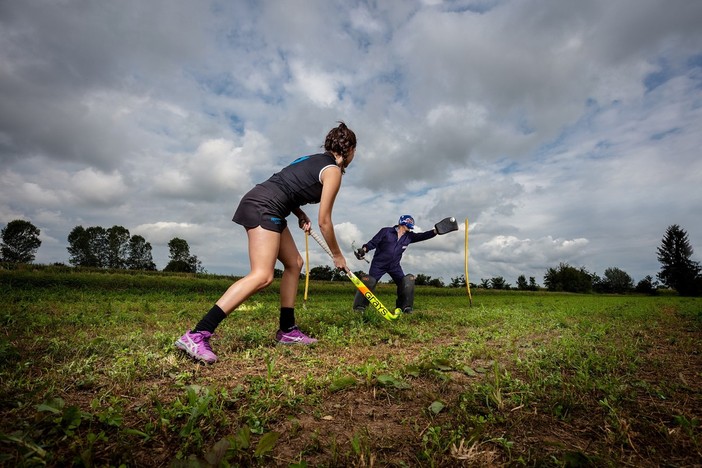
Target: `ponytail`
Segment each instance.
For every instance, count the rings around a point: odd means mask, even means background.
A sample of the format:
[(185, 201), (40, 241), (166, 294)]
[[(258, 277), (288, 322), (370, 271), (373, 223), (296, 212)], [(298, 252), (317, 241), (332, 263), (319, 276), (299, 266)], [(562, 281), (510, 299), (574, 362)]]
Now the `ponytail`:
[(339, 125), (331, 130), (330, 130), (325, 139), (324, 148), (327, 151), (335, 153), (339, 155), (345, 160), (348, 156), (351, 150), (356, 147), (357, 142), (355, 133), (347, 127), (343, 121), (338, 121)]

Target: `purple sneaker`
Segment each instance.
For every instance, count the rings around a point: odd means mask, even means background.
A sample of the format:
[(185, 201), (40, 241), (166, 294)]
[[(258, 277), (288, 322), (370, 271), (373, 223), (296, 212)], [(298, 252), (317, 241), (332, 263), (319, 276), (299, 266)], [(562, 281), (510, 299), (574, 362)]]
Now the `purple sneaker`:
[(303, 333), (296, 326), (288, 332), (283, 332), (282, 330), (278, 330), (276, 334), (276, 341), (281, 344), (302, 344), (307, 345), (316, 343), (318, 340), (307, 336)]
[(188, 331), (175, 342), (175, 346), (185, 352), (194, 359), (207, 363), (213, 363), (217, 361), (217, 357), (212, 350), (209, 341), (212, 335), (210, 332), (206, 331), (194, 332)]

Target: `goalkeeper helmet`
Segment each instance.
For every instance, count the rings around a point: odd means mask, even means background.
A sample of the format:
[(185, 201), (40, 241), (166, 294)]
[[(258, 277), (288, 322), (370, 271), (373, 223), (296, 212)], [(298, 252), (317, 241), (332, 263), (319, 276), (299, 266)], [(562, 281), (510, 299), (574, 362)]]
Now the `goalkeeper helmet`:
[(402, 225), (406, 226), (409, 230), (412, 230), (415, 226), (413, 217), (411, 215), (405, 214), (407, 215), (403, 215), (399, 218), (398, 225)]

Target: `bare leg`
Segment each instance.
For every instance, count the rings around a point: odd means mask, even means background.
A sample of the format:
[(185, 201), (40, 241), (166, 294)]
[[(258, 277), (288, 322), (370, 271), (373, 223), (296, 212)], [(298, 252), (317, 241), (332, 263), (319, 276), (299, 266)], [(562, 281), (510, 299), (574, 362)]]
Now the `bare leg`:
[[(268, 286), (272, 282), (276, 258), (278, 257), (281, 244), (281, 234), (258, 227), (247, 229), (249, 256), (251, 269), (250, 273), (232, 284), (216, 303), (225, 314), (229, 314), (253, 294)], [(288, 235), (292, 241), (289, 231), (286, 229)], [(283, 296), (281, 291), (281, 300)]]
[(286, 228), (281, 234), (278, 258), (284, 266), (283, 274), (280, 287), (280, 293), (281, 307), (294, 307), (297, 294), (300, 277), (300, 273), (303, 265), (303, 261), (295, 244), (289, 229)]
[(298, 290), (301, 269), (303, 265), (303, 261), (299, 253), (289, 230), (286, 228), (281, 234), (278, 258), (284, 266), (283, 274), (280, 287), (280, 298), (281, 302), (280, 325), (279, 329), (276, 333), (276, 340), (279, 344), (290, 345), (309, 345), (317, 342), (317, 339), (311, 338), (306, 335), (295, 326), (294, 305)]

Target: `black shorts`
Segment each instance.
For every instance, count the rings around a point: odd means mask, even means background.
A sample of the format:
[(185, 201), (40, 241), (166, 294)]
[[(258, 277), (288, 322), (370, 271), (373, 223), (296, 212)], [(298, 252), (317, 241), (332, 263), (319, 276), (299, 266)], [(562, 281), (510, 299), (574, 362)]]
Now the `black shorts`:
[(287, 226), (286, 218), (291, 212), (278, 204), (278, 196), (270, 190), (260, 185), (256, 185), (253, 189), (243, 196), (238, 206), (232, 219), (235, 222), (247, 228), (254, 228), (258, 226), (270, 231), (281, 233)]

